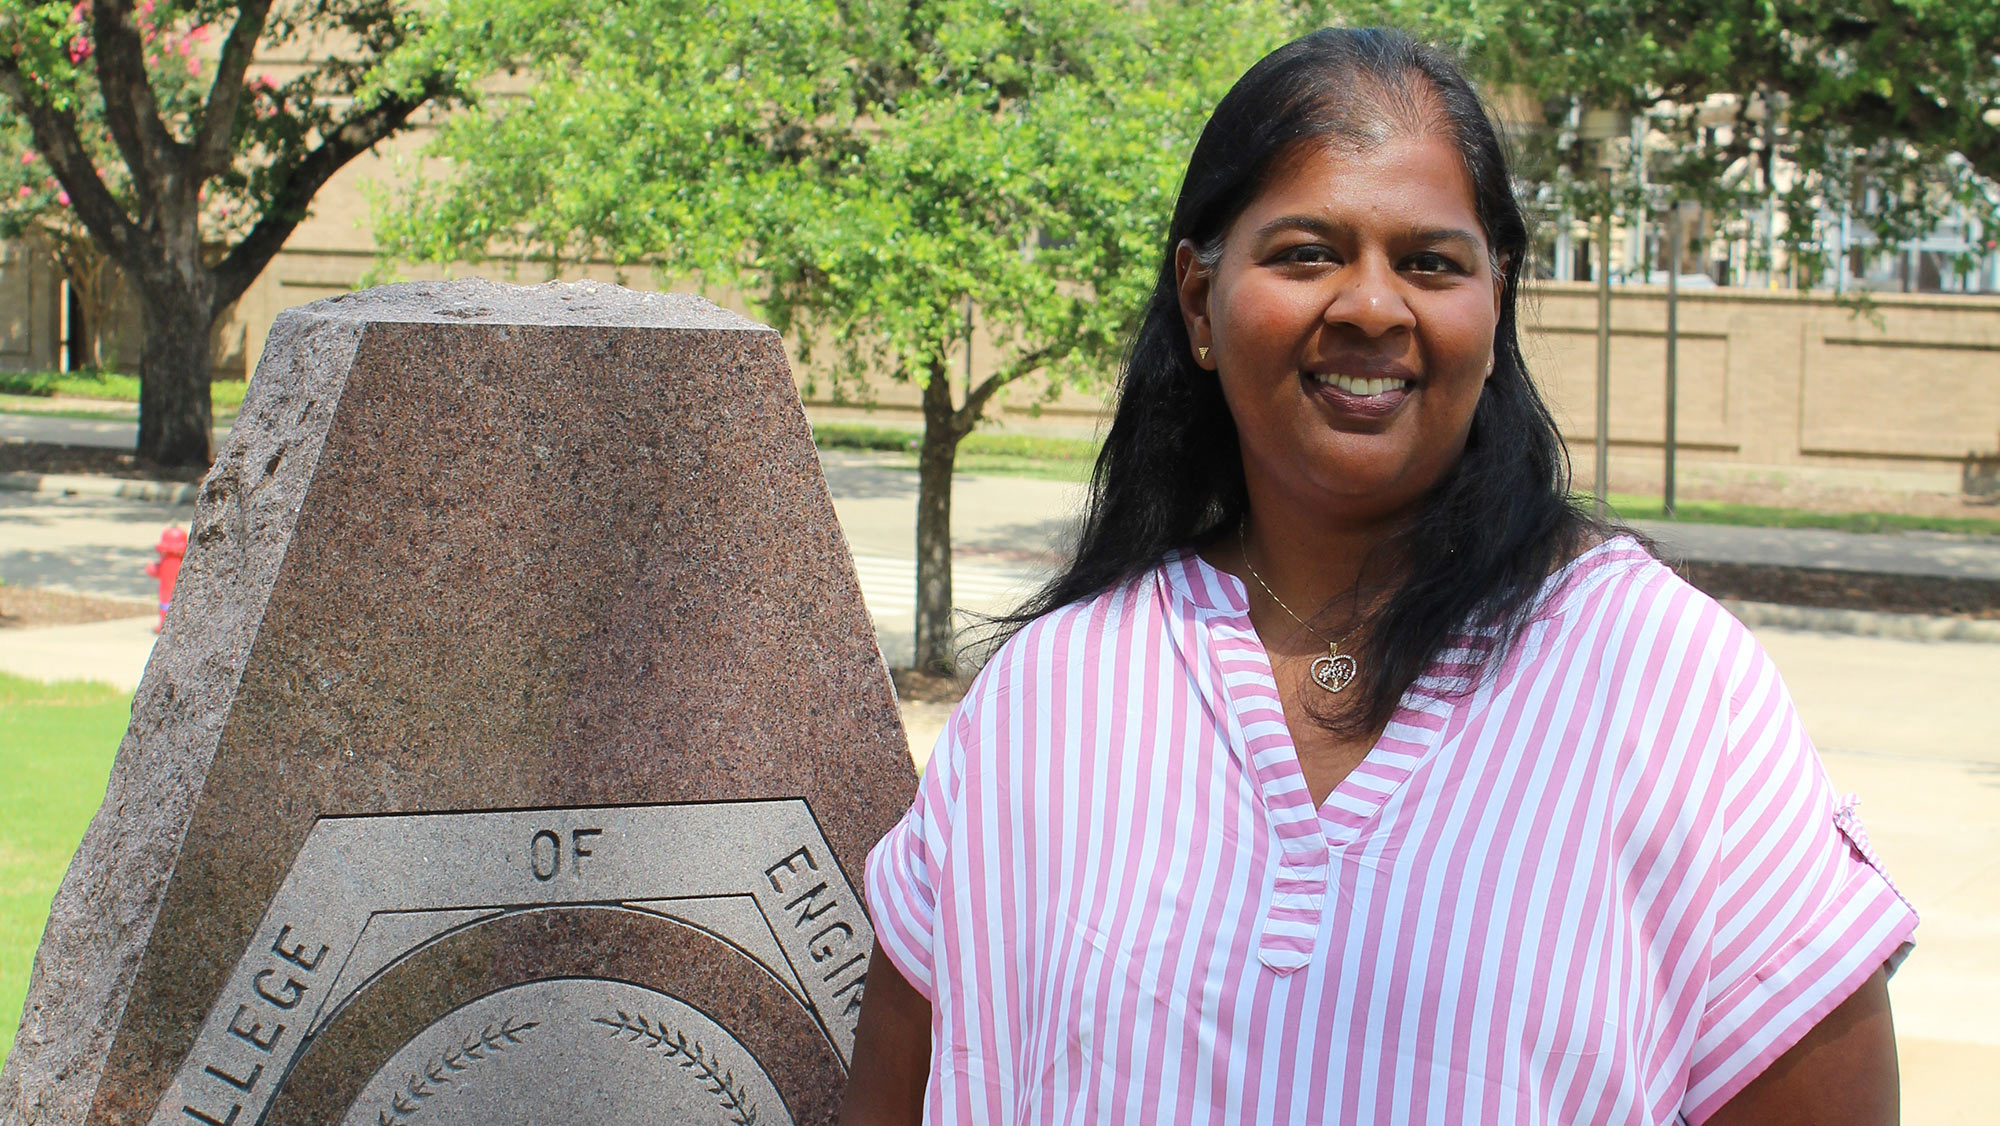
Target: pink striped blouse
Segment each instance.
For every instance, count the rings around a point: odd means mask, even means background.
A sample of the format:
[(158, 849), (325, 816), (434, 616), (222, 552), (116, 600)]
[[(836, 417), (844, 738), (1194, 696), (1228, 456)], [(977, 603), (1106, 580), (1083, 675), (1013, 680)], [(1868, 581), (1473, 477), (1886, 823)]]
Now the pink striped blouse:
[(1662, 1123), (1705, 1120), (1880, 966), (1906, 954), (1917, 917), (1879, 869), (1847, 802), (1836, 797), (1771, 662), (1742, 626), (1627, 539), (1592, 549), (1550, 580), (1541, 612), (1495, 674), (1466, 694), (1465, 657), (1491, 638), (1467, 637), (1407, 693), (1379, 744), (1318, 810), (1311, 805), (1241, 582), (1183, 553), (1140, 579), (1037, 620), (998, 652), (947, 725), (910, 812), (869, 856), (866, 891), (884, 951), (934, 1006), (928, 1123)]

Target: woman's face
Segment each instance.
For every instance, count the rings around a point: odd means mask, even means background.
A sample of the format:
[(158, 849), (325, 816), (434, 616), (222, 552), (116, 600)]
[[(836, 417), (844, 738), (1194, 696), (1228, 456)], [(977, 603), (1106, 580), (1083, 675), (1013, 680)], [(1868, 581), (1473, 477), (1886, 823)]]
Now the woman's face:
[(1237, 428), (1251, 502), (1268, 517), (1368, 521), (1397, 518), (1408, 512), (1461, 455), (1475, 407), (1490, 371), (1501, 292), (1468, 177), (1452, 145), (1438, 137), (1397, 136), (1355, 151), (1311, 144), (1281, 162), (1269, 184), (1229, 226), (1214, 270), (1203, 269), (1188, 242), (1176, 251), (1181, 306), (1200, 365), (1216, 372)]

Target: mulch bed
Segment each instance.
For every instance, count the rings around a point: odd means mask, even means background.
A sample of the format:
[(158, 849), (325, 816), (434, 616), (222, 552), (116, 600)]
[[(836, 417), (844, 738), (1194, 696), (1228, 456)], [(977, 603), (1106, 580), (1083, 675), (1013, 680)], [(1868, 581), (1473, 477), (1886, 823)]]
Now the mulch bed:
[(104, 476), (126, 479), (195, 483), (204, 477), (207, 469), (190, 467), (176, 468), (164, 467), (123, 450), (62, 445), (38, 442), (0, 440), (0, 473), (73, 474)]
[(1895, 575), (1827, 569), (1684, 561), (1675, 566), (1685, 579), (1712, 597), (1825, 608), (1923, 614), (2000, 621), (2000, 580)]
[(919, 672), (911, 668), (903, 667), (890, 669), (899, 700), (947, 704), (956, 703), (964, 694), (968, 686), (968, 676), (942, 677)]

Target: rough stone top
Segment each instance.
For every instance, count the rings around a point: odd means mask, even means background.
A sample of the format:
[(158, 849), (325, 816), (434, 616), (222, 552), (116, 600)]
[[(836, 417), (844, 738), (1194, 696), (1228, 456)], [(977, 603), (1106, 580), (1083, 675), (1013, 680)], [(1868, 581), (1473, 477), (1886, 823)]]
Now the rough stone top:
[(312, 316), (361, 322), (448, 323), (770, 331), (767, 327), (704, 299), (690, 294), (640, 292), (604, 282), (552, 282), (531, 286), (512, 285), (481, 279), (403, 283), (322, 299), (301, 307), (298, 311)]

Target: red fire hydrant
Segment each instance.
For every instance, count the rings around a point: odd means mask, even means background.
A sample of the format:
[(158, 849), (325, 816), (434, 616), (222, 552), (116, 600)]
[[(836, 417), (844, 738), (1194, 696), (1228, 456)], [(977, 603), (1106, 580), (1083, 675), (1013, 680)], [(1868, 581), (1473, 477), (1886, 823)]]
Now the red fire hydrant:
[(155, 548), (160, 558), (145, 567), (146, 574), (159, 578), (159, 619), (154, 632), (162, 632), (166, 614), (170, 605), (180, 569), (187, 550), (187, 533), (179, 527), (171, 527), (163, 531)]

